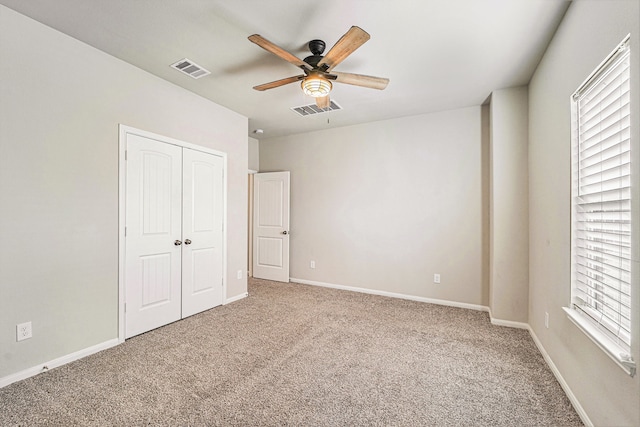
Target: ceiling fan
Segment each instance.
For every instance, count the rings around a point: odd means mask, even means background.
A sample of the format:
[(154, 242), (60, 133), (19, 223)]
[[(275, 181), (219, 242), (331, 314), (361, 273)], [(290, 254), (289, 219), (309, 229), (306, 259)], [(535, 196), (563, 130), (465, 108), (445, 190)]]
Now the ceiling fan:
[(304, 92), (316, 99), (316, 103), (319, 108), (327, 108), (330, 104), (329, 92), (333, 89), (331, 81), (381, 90), (386, 88), (390, 79), (357, 74), (331, 71), (340, 63), (369, 39), (370, 35), (359, 27), (353, 25), (323, 57), (322, 54), (327, 46), (323, 40), (311, 40), (308, 45), (312, 55), (301, 60), (294, 55), (257, 34), (252, 35), (247, 38), (259, 46), (277, 56), (302, 69), (304, 74), (286, 78), (256, 86), (252, 89), (260, 91), (271, 89), (299, 81)]

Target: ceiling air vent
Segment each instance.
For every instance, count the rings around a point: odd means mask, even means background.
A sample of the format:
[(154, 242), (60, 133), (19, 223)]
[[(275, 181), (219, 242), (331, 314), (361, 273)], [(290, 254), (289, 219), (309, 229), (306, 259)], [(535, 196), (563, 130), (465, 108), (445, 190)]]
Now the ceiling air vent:
[(329, 107), (323, 109), (318, 107), (315, 103), (313, 104), (297, 107), (292, 107), (291, 110), (292, 110), (301, 116), (309, 116), (343, 109), (335, 101), (331, 100)]
[(181, 72), (188, 75), (193, 78), (196, 79), (203, 77), (211, 73), (211, 72), (196, 64), (192, 61), (185, 58), (171, 65), (171, 66)]

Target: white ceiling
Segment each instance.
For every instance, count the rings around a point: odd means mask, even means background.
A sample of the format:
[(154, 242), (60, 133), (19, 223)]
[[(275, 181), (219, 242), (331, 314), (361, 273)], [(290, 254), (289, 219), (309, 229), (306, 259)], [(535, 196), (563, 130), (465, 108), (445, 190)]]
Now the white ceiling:
[[(0, 0), (6, 6), (162, 78), (248, 117), (250, 137), (264, 138), (482, 104), (493, 90), (527, 84), (542, 54), (570, 3), (564, 0), (249, 0)], [(310, 39), (323, 39), (329, 48), (353, 25), (361, 26), (372, 38), (338, 66), (335, 70), (390, 78), (389, 86), (382, 91), (335, 83), (331, 96), (344, 110), (307, 117), (299, 117), (289, 108), (314, 103), (296, 83), (263, 92), (253, 91), (252, 86), (300, 74), (300, 70), (248, 41), (247, 36), (257, 33), (301, 58), (309, 55), (306, 45)], [(185, 57), (210, 70), (211, 75), (195, 80), (171, 68), (171, 64)], [(264, 135), (253, 135), (252, 130), (264, 128)]]

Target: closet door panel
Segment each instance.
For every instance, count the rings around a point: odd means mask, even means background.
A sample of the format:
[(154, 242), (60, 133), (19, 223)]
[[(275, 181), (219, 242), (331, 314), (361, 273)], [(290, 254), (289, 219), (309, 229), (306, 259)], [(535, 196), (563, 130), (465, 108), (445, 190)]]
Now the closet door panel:
[(182, 152), (181, 148), (129, 133), (127, 137), (126, 184), (126, 242), (125, 246), (126, 338), (131, 337), (179, 319), (181, 315), (181, 246), (176, 243), (181, 241), (182, 225), (181, 211), (182, 201)]
[(184, 244), (182, 250), (183, 267), (182, 276), (182, 318), (222, 304), (223, 300), (223, 270), (222, 266), (223, 256), (223, 211), (224, 193), (223, 170), (224, 164), (222, 158), (214, 155), (185, 148), (183, 152), (183, 232)]

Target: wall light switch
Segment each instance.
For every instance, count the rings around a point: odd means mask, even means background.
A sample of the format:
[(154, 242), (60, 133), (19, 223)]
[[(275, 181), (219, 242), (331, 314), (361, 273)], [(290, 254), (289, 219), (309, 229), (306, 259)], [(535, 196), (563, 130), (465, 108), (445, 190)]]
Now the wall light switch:
[(311, 269), (315, 269), (315, 261), (311, 260), (313, 261), (310, 261), (310, 267)]
[(548, 328), (549, 328), (549, 316), (548, 312), (545, 312), (544, 323), (545, 323), (545, 327)]
[(438, 284), (442, 282), (441, 281), (440, 274), (434, 274), (434, 283)]
[(238, 270), (237, 273), (237, 279), (242, 279), (243, 277), (243, 275), (242, 270)]

